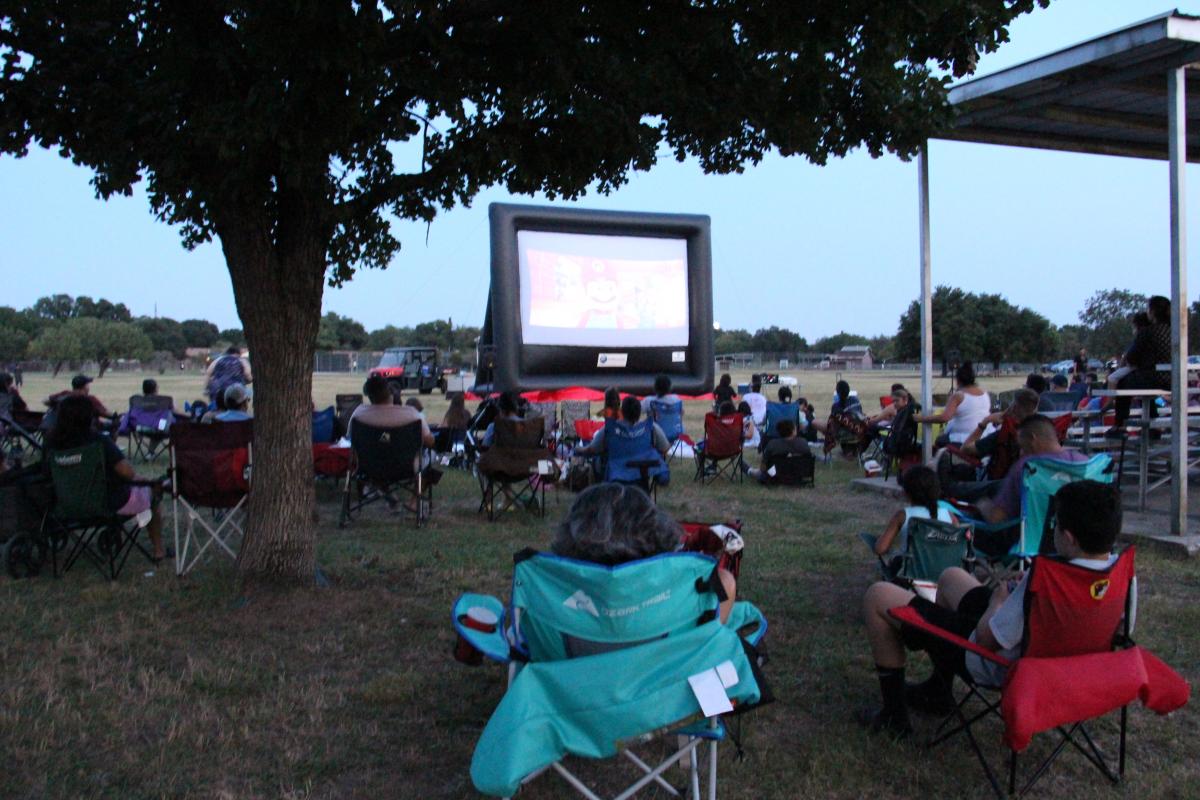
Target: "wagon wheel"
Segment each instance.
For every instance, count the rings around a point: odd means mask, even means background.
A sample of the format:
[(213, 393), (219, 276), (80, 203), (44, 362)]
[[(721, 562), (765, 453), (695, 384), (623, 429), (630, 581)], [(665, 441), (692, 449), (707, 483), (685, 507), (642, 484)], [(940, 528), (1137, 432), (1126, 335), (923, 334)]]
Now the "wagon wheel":
[(45, 542), (39, 538), (27, 533), (18, 533), (7, 542), (0, 553), (7, 573), (14, 579), (19, 579), (37, 576), (45, 562), (47, 551)]

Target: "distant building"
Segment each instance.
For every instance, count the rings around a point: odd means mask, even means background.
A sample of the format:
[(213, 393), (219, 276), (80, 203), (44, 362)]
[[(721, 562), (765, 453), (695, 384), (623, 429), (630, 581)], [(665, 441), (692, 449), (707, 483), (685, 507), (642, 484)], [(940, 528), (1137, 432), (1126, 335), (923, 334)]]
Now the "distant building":
[(829, 357), (832, 368), (852, 370), (857, 369), (870, 369), (874, 366), (868, 345), (848, 345), (843, 347), (837, 352)]

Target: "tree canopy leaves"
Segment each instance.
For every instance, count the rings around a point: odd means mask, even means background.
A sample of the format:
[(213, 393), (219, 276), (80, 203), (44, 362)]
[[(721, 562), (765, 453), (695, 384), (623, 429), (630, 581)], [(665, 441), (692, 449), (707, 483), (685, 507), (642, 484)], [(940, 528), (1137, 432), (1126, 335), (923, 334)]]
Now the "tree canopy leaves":
[[(1000, 295), (981, 295), (946, 286), (938, 286), (932, 295), (934, 360), (943, 360), (953, 349), (962, 359), (996, 365), (1003, 361), (1039, 361), (1054, 354), (1057, 343), (1056, 331), (1046, 318), (1033, 311), (1015, 306)], [(918, 301), (913, 301), (901, 318), (895, 341), (897, 357), (904, 359), (920, 359), (920, 310)]]

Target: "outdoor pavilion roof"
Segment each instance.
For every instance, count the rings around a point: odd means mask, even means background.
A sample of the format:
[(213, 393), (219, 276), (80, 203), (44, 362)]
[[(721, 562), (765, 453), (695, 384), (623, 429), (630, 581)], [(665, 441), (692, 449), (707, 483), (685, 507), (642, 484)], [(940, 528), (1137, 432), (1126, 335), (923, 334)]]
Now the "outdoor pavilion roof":
[(1168, 158), (1168, 104), (1166, 72), (1187, 64), (1187, 161), (1200, 162), (1200, 53), (1200, 17), (1170, 12), (1018, 65), (952, 86), (948, 97), (958, 113), (954, 124), (934, 138), (1109, 155), (1161, 159)]

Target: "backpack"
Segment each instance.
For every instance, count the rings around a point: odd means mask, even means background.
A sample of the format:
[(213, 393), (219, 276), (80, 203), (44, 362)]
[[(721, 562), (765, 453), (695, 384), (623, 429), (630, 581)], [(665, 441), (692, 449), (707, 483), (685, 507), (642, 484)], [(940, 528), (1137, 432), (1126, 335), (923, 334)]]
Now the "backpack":
[(914, 419), (914, 404), (911, 403), (899, 411), (893, 421), (889, 435), (884, 440), (882, 446), (884, 454), (897, 457), (902, 457), (911, 453), (917, 449), (917, 433), (918, 427)]
[(236, 383), (245, 384), (245, 373), (240, 357), (228, 354), (219, 357), (215, 363), (212, 375), (208, 384), (207, 391), (210, 397), (215, 399), (229, 386)]

